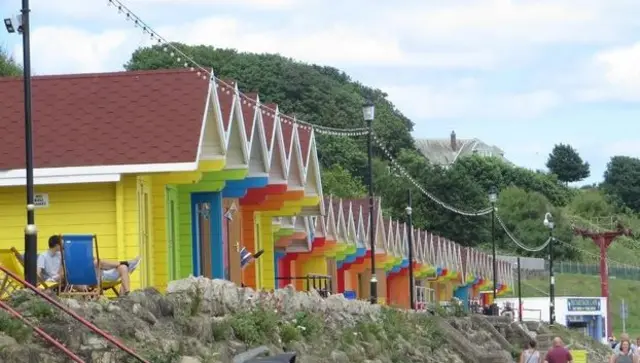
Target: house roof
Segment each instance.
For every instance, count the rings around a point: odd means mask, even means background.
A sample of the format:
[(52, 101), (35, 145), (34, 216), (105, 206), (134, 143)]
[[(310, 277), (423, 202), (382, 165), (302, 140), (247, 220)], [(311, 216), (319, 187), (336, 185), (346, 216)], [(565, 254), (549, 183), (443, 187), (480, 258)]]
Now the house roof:
[(448, 165), (456, 161), (458, 157), (471, 155), (481, 149), (490, 151), (493, 156), (501, 156), (505, 153), (501, 149), (495, 146), (487, 144), (480, 140), (475, 138), (471, 139), (456, 139), (456, 145), (455, 150), (452, 146), (452, 141), (449, 139), (417, 139), (415, 143), (419, 151), (432, 163), (438, 165)]
[[(144, 71), (48, 76), (37, 76), (32, 78), (32, 100), (34, 148), (34, 163), (36, 168), (60, 167), (152, 164), (192, 162), (197, 160), (198, 149), (210, 84), (187, 70)], [(21, 78), (0, 78), (0, 132), (3, 141), (0, 145), (0, 169), (24, 169), (24, 124), (23, 83)]]

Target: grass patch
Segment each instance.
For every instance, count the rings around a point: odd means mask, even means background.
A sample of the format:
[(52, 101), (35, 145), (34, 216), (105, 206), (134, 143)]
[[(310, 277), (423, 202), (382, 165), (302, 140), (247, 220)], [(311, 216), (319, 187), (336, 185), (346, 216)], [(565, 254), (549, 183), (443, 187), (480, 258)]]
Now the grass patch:
[(13, 338), (19, 343), (25, 342), (30, 338), (32, 334), (32, 330), (21, 321), (15, 318), (3, 311), (0, 311), (0, 331), (7, 335)]

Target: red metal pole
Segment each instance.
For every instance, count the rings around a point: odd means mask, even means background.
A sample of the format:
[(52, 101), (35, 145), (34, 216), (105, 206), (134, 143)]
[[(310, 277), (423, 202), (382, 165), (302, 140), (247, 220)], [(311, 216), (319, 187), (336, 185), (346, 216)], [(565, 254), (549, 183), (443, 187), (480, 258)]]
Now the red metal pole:
[(607, 320), (606, 325), (607, 337), (612, 337), (611, 306), (609, 296), (609, 279), (608, 275), (607, 252), (607, 248), (611, 242), (608, 238), (602, 235), (597, 235), (594, 241), (600, 248), (600, 265), (601, 287), (601, 296), (606, 299), (607, 307)]
[(52, 337), (41, 329), (37, 327), (29, 321), (22, 315), (17, 311), (13, 309), (3, 301), (0, 301), (0, 307), (8, 312), (16, 318), (22, 321), (26, 325), (32, 329), (40, 336), (45, 340), (58, 348), (62, 351), (75, 362), (80, 363), (85, 363), (85, 361), (80, 358), (67, 348), (61, 343)]
[(0, 265), (0, 270), (20, 283), (24, 286), (31, 290), (57, 308), (63, 311), (94, 332), (110, 342), (123, 351), (135, 358), (140, 362), (145, 363), (150, 363), (125, 345), (124, 345), (115, 338), (100, 329), (90, 322), (41, 291), (38, 288), (24, 280), (19, 276)]

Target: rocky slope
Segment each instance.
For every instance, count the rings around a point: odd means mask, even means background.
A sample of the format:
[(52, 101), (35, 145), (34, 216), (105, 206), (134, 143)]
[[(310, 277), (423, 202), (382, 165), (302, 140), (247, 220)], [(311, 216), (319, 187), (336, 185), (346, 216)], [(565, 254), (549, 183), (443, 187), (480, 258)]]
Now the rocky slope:
[[(62, 301), (69, 307), (132, 348), (153, 363), (198, 363), (231, 362), (234, 356), (255, 347), (263, 346), (273, 353), (291, 351), (298, 352), (298, 363), (331, 363), (363, 362), (374, 363), (447, 362), (497, 363), (511, 361), (512, 352), (497, 335), (499, 331), (488, 331), (486, 326), (469, 317), (445, 318), (373, 306), (365, 302), (347, 301), (339, 295), (324, 299), (314, 293), (295, 292), (291, 289), (283, 289), (270, 293), (239, 288), (227, 281), (190, 278), (171, 283), (165, 295), (151, 289), (135, 292), (124, 298), (89, 302), (67, 299)], [(54, 309), (47, 303), (27, 292), (14, 295), (9, 303), (88, 362), (110, 363), (135, 361), (66, 315)], [(21, 322), (0, 311), (0, 362), (34, 362), (55, 363), (68, 361), (60, 351), (44, 342)]]

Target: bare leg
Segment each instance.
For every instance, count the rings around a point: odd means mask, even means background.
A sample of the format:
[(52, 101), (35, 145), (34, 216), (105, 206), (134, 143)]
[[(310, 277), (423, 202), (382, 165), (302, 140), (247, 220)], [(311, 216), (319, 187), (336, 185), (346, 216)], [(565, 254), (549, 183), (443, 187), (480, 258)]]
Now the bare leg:
[(116, 269), (119, 275), (121, 282), (121, 288), (120, 290), (121, 294), (125, 294), (129, 292), (130, 290), (129, 268), (125, 265), (121, 264), (116, 267)]
[(108, 260), (100, 260), (99, 267), (100, 270), (105, 270), (116, 269), (120, 264), (120, 262)]

